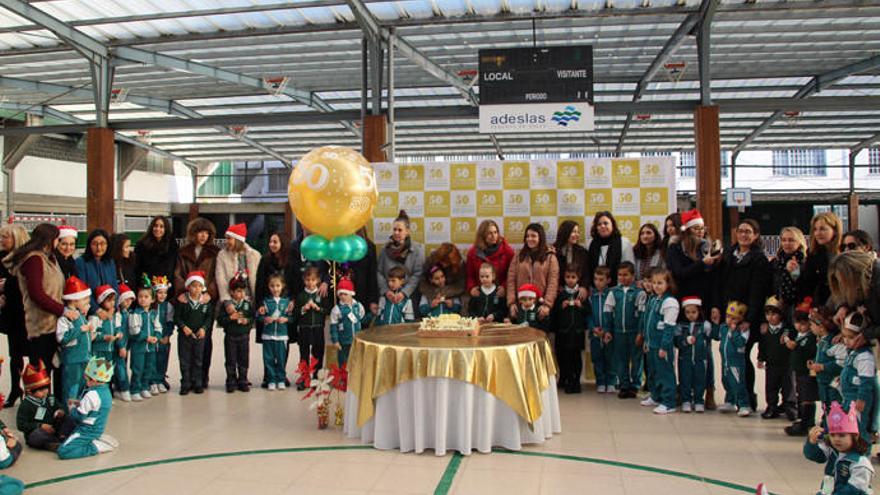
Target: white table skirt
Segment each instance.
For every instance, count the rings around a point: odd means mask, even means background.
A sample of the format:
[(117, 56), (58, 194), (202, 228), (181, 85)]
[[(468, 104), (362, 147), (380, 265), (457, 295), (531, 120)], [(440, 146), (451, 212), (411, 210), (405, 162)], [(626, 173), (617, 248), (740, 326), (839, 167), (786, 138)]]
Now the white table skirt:
[(562, 431), (555, 376), (551, 375), (549, 387), (542, 394), (542, 415), (535, 423), (533, 429), (507, 405), (481, 388), (469, 383), (446, 378), (423, 378), (402, 383), (377, 399), (374, 416), (361, 428), (357, 428), (358, 397), (350, 391), (346, 394), (344, 432), (349, 438), (360, 438), (364, 444), (372, 444), (380, 450), (399, 449), (403, 452), (414, 451), (421, 454), (425, 449), (434, 449), (436, 455), (443, 456), (447, 450), (454, 450), (468, 456), (474, 449), (488, 454), (495, 445), (512, 450), (519, 450), (523, 444), (540, 443)]

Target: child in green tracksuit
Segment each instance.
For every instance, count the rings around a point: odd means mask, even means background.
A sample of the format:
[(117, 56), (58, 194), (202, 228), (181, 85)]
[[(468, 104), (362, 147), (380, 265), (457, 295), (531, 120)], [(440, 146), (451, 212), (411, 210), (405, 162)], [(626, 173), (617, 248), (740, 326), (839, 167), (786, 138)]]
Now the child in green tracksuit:
[(650, 273), (653, 273), (653, 268), (647, 277), (643, 278), (641, 282), (643, 291), (638, 297), (636, 303), (638, 310), (637, 334), (635, 338), (635, 343), (640, 349), (643, 357), (642, 361), (644, 370), (645, 383), (643, 389), (649, 392), (653, 386), (653, 369), (650, 367), (651, 363), (645, 355), (648, 347), (647, 342), (648, 334), (646, 326), (647, 322), (646, 314), (657, 311), (656, 305), (659, 301), (653, 292), (653, 287)]
[(361, 303), (353, 299), (355, 292), (354, 284), (349, 280), (344, 278), (338, 283), (337, 288), (338, 303), (332, 309), (330, 315), (330, 332), (331, 342), (338, 350), (338, 364), (341, 368), (346, 365), (354, 336), (361, 331), (361, 323), (366, 315)]
[(178, 302), (174, 312), (176, 325), (178, 332), (178, 351), (181, 379), (180, 395), (187, 395), (192, 391), (198, 395), (204, 392), (204, 378), (203, 363), (207, 332), (213, 325), (213, 304), (202, 302), (202, 297), (205, 286), (205, 274), (200, 271), (193, 271), (188, 273), (185, 282), (186, 294), (184, 302)]
[(618, 397), (622, 399), (636, 397), (641, 384), (643, 354), (641, 346), (636, 344), (639, 319), (638, 300), (642, 290), (637, 287), (634, 282), (635, 266), (630, 261), (624, 261), (619, 266), (617, 272), (618, 283), (615, 287), (611, 288), (604, 305), (605, 318), (612, 330), (614, 337), (611, 343), (613, 352), (612, 363), (615, 367), (617, 376), (619, 380), (619, 389)]
[(89, 323), (95, 331), (95, 337), (92, 346), (92, 355), (99, 357), (111, 362), (113, 361), (114, 357), (115, 342), (123, 337), (117, 330), (115, 314), (116, 306), (116, 294), (114, 289), (108, 285), (104, 285), (96, 288), (96, 300), (100, 308), (103, 312), (102, 317), (94, 315), (89, 318)]
[[(395, 266), (389, 270), (386, 279), (389, 292), (393, 293), (395, 297), (401, 293), (402, 299), (398, 302), (389, 298), (388, 295), (384, 295), (380, 300), (378, 304), (378, 313), (375, 325), (379, 326), (414, 322), (413, 301), (402, 290), (406, 280), (406, 269), (401, 266)], [(323, 321), (321, 327), (321, 338), (323, 344)], [(301, 352), (301, 356), (309, 355)]]
[(277, 274), (272, 274), (268, 280), (269, 297), (265, 298), (259, 311), (264, 323), (262, 334), (262, 344), (264, 368), (269, 391), (282, 390), (286, 389), (285, 377), (286, 375), (285, 364), (287, 360), (287, 350), (289, 338), (290, 312), (291, 301), (282, 295), (284, 290), (284, 278)]
[(136, 296), (132, 290), (125, 284), (121, 283), (119, 287), (118, 309), (114, 316), (114, 323), (118, 334), (122, 336), (114, 342), (115, 351), (113, 361), (115, 366), (113, 379), (114, 391), (114, 396), (125, 402), (131, 402), (130, 385), (128, 371), (128, 326), (130, 310), (131, 305)]
[(590, 309), (589, 305), (578, 299), (580, 288), (578, 284), (581, 268), (575, 265), (568, 265), (564, 271), (564, 286), (555, 302), (555, 307), (552, 314), (554, 322), (553, 328), (555, 335), (555, 350), (559, 365), (560, 376), (558, 384), (564, 388), (565, 393), (581, 393), (582, 353), (585, 347), (585, 334), (587, 319), (587, 313)]
[(840, 391), (841, 385), (839, 379), (848, 354), (847, 346), (842, 342), (835, 344), (833, 340), (839, 332), (830, 315), (830, 310), (823, 307), (816, 310), (810, 317), (810, 330), (815, 336), (817, 340), (816, 349), (816, 356), (813, 362), (807, 362), (808, 369), (815, 377), (817, 382), (819, 399), (823, 414), (821, 425), (825, 426), (832, 402), (842, 402)]
[(725, 323), (713, 329), (713, 340), (720, 340), (720, 349), (722, 357), (722, 382), (725, 389), (725, 402), (718, 408), (719, 412), (733, 412), (738, 410), (738, 416), (745, 417), (750, 415), (750, 405), (745, 380), (746, 354), (745, 350), (749, 335), (749, 330), (742, 331), (737, 328), (744, 318), (747, 312), (747, 305), (733, 300), (727, 306)]
[(868, 455), (870, 456), (875, 415), (878, 404), (878, 390), (876, 358), (873, 351), (873, 342), (864, 336), (864, 331), (868, 324), (868, 317), (858, 312), (853, 312), (847, 316), (842, 329), (842, 333), (848, 352), (840, 377), (842, 402), (843, 408), (847, 411), (854, 409), (858, 412), (858, 433), (868, 446)]
[(706, 372), (708, 355), (712, 336), (712, 324), (708, 321), (704, 320), (701, 312), (702, 302), (697, 296), (687, 296), (682, 299), (682, 307), (686, 320), (678, 325), (675, 336), (675, 343), (678, 350), (678, 364), (679, 388), (681, 400), (681, 410), (685, 413), (693, 412), (701, 413), (705, 411), (704, 399), (706, 387)]
[(438, 316), (451, 313), (460, 315), (462, 307), (460, 297), (454, 297), (446, 298), (444, 294), (444, 290), (446, 283), (446, 277), (445, 268), (438, 264), (430, 268), (429, 275), (429, 280), (432, 285), (437, 288), (436, 296), (430, 301), (426, 295), (422, 295), (419, 310), (420, 314), (424, 317), (434, 316)]
[(593, 290), (588, 300), (590, 309), (587, 318), (587, 331), (589, 332), (590, 350), (592, 364), (597, 386), (597, 393), (617, 393), (616, 385), (617, 379), (614, 367), (612, 342), (613, 334), (605, 309), (609, 291), (607, 287), (611, 279), (610, 269), (606, 267), (597, 267), (593, 274)]
[(644, 315), (646, 319), (647, 343), (647, 356), (654, 375), (653, 385), (650, 396), (640, 403), (644, 406), (657, 406), (652, 410), (656, 414), (664, 415), (676, 411), (676, 395), (674, 338), (679, 310), (679, 304), (672, 294), (672, 274), (666, 269), (656, 269), (652, 275), (652, 282), (653, 290), (657, 294), (658, 302)]
[(87, 387), (76, 407), (71, 409), (71, 417), (77, 424), (73, 432), (57, 450), (57, 454), (60, 459), (74, 459), (96, 455), (114, 450), (119, 444), (114, 438), (104, 433), (112, 405), (112, 398), (108, 384), (112, 378), (114, 367), (113, 363), (100, 358), (92, 357), (85, 369), (84, 375), (87, 381)]
[(171, 388), (167, 380), (167, 372), (171, 346), (170, 339), (174, 330), (174, 306), (168, 298), (170, 285), (166, 276), (160, 277), (153, 277), (156, 301), (156, 309), (161, 327), (161, 333), (157, 347), (156, 358), (156, 371), (150, 381), (152, 394), (155, 386), (156, 392), (165, 393)]
[(91, 343), (94, 337), (94, 328), (87, 322), (86, 317), (90, 304), (91, 291), (86, 284), (76, 277), (70, 277), (66, 282), (63, 297), (67, 309), (77, 311), (80, 315), (72, 321), (65, 316), (59, 318), (56, 325), (56, 337), (61, 349), (62, 375), (61, 402), (65, 410), (69, 410), (72, 402), (78, 399), (83, 388), (85, 382), (83, 373), (91, 355)]
[(225, 330), (224, 345), (226, 376), (226, 393), (232, 393), (237, 389), (242, 392), (249, 392), (249, 388), (247, 375), (249, 364), (249, 335), (254, 323), (254, 310), (251, 302), (247, 300), (246, 293), (248, 286), (247, 280), (237, 275), (229, 283), (229, 289), (232, 300), (225, 302), (224, 306), (231, 304), (234, 309), (231, 314), (226, 311), (221, 311), (218, 320), (219, 325)]
[(156, 310), (152, 308), (153, 302), (153, 289), (149, 286), (145, 286), (138, 289), (137, 296), (138, 307), (129, 315), (129, 339), (131, 351), (131, 395), (133, 401), (138, 402), (145, 398), (152, 398), (149, 381), (155, 370), (155, 357), (158, 338), (161, 334), (161, 324)]
[[(321, 368), (324, 352), (324, 325), (326, 317), (329, 312), (328, 305), (329, 298), (322, 298), (319, 292), (318, 286), (320, 279), (319, 270), (315, 267), (309, 267), (303, 275), (303, 290), (297, 294), (293, 313), (296, 327), (301, 359), (309, 361), (309, 356), (314, 357), (317, 363), (315, 371)], [(396, 281), (393, 268), (389, 275), (388, 282), (390, 290), (395, 290)], [(297, 384), (297, 390), (304, 390), (306, 381), (300, 380)]]

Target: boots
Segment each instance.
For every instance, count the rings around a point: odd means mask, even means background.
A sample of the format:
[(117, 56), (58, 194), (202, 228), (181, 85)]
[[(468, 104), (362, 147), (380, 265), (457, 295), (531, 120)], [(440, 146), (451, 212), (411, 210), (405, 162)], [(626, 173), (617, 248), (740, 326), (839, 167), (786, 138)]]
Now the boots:
[(704, 404), (706, 409), (711, 411), (717, 409), (717, 405), (715, 401), (715, 388), (710, 386), (706, 388)]
[(798, 408), (799, 412), (799, 419), (789, 426), (784, 429), (785, 433), (790, 436), (806, 436), (811, 428), (815, 425), (815, 419), (816, 407), (814, 403), (810, 403), (808, 404), (800, 404)]

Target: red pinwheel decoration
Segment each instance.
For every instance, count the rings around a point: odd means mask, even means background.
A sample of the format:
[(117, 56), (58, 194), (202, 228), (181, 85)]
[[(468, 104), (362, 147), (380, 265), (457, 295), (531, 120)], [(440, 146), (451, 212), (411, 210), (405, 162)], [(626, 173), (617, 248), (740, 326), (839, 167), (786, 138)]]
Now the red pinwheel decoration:
[(308, 364), (304, 359), (299, 362), (296, 372), (299, 376), (296, 380), (295, 384), (302, 384), (306, 388), (311, 388), (311, 380), (316, 368), (319, 363), (317, 359), (312, 355)]
[(346, 392), (347, 388), (348, 373), (345, 365), (340, 367), (335, 364), (331, 364), (329, 367), (329, 373), (331, 380), (331, 387), (342, 392)]

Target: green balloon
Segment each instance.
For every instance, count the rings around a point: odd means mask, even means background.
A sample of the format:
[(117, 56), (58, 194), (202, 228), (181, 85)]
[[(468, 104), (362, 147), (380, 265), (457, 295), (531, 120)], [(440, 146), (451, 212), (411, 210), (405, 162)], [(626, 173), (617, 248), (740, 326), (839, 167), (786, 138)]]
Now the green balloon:
[(354, 247), (347, 236), (341, 236), (330, 240), (328, 247), (329, 255), (329, 259), (340, 263), (349, 261), (353, 251), (353, 247)]
[(319, 235), (314, 234), (303, 239), (300, 248), (302, 256), (308, 260), (313, 261), (327, 260), (329, 252), (329, 244), (326, 239)]
[(359, 260), (363, 258), (367, 255), (368, 250), (368, 246), (365, 240), (361, 237), (356, 235), (349, 236), (354, 247), (353, 248), (351, 257), (349, 261), (355, 261)]

